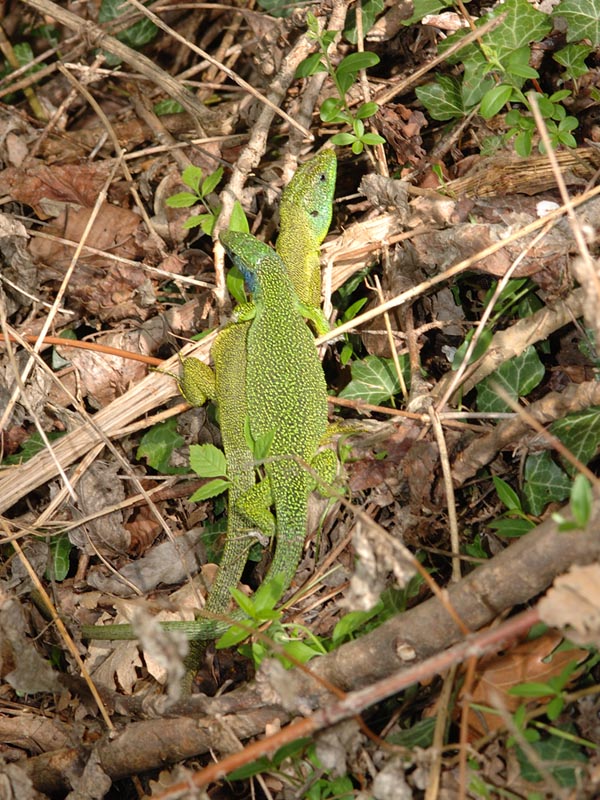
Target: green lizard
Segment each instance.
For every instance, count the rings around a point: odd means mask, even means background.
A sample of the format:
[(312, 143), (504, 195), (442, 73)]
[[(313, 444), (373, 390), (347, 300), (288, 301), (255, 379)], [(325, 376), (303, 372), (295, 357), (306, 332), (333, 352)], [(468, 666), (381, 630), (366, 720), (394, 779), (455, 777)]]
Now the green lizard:
[[(273, 435), (265, 468), (272, 502), (275, 509), (277, 532), (274, 557), (266, 579), (282, 576), (284, 590), (290, 585), (300, 560), (306, 536), (308, 496), (315, 483), (305, 466), (312, 466), (329, 484), (335, 476), (336, 461), (332, 450), (316, 453), (327, 429), (327, 387), (312, 335), (303, 320), (304, 309), (299, 301), (283, 260), (271, 248), (248, 234), (224, 231), (220, 238), (229, 255), (242, 273), (253, 298), (251, 320), (246, 343), (246, 398), (250, 431), (254, 440)], [(238, 507), (247, 516), (257, 521), (263, 530), (268, 529), (270, 513), (264, 504), (264, 487), (259, 483), (238, 501)]]
[[(268, 481), (253, 486), (237, 500), (237, 509), (245, 519), (254, 520), (263, 531), (272, 527), (272, 516), (268, 506), (274, 504), (277, 523), (277, 537), (274, 557), (265, 580), (280, 577), (283, 592), (290, 585), (300, 560), (306, 535), (308, 496), (315, 483), (307, 467), (311, 467), (329, 484), (335, 476), (336, 458), (331, 450), (317, 451), (327, 429), (327, 387), (312, 335), (303, 319), (303, 307), (296, 296), (284, 263), (275, 251), (249, 234), (228, 232), (221, 234), (221, 241), (242, 273), (253, 296), (253, 303), (248, 306), (250, 321), (231, 325), (246, 332), (246, 368), (245, 393), (250, 432), (255, 440), (271, 434), (273, 438), (265, 466)], [(198, 619), (191, 622), (162, 623), (166, 629), (183, 631), (190, 640), (212, 639), (229, 628), (228, 622)], [(132, 630), (128, 624), (84, 629), (84, 635), (92, 634), (96, 638), (131, 638)], [(221, 408), (221, 423), (227, 425), (228, 409)], [(233, 619), (244, 620), (244, 614), (234, 613)]]
[[(219, 570), (207, 598), (205, 609), (216, 614), (222, 613), (228, 608), (231, 588), (236, 587), (241, 577), (252, 540), (248, 536), (248, 521), (237, 506), (238, 498), (254, 484), (254, 466), (253, 455), (245, 440), (244, 423), (247, 417), (244, 382), (246, 374), (245, 355), (247, 322), (224, 327), (211, 349), (215, 373), (198, 359), (188, 358), (183, 362), (183, 376), (179, 387), (191, 405), (202, 406), (208, 399), (215, 400), (219, 408), (228, 410), (220, 419), (223, 447), (226, 457), (229, 476), (233, 483), (229, 491), (227, 536)], [(286, 266), (300, 300), (308, 306), (308, 313), (320, 334), (330, 328), (320, 308), (320, 272), (319, 249), (331, 222), (337, 164), (334, 149), (326, 149), (299, 167), (283, 193), (280, 206), (280, 232), (276, 247)]]
[[(238, 499), (254, 485), (253, 456), (246, 442), (244, 428), (247, 412), (244, 387), (245, 375), (245, 341), (249, 323), (242, 322), (225, 328), (218, 336), (212, 349), (216, 375), (205, 364), (194, 358), (185, 359), (183, 366), (182, 392), (193, 405), (202, 405), (207, 398), (215, 399), (221, 409), (229, 409), (229, 413), (221, 413), (221, 428), (229, 475), (233, 482), (229, 492), (227, 537), (220, 567), (207, 599), (205, 610), (222, 615), (228, 607), (231, 587), (236, 586), (241, 576), (251, 541), (248, 535), (249, 520), (238, 506)], [(334, 150), (325, 150), (298, 169), (282, 196), (281, 211), (281, 231), (276, 245), (283, 256), (287, 255), (286, 268), (300, 286), (302, 300), (307, 304), (316, 303), (307, 312), (318, 331), (329, 326), (318, 306), (319, 297), (305, 290), (304, 283), (311, 287), (320, 286), (319, 246), (325, 236), (331, 220), (331, 207), (335, 182), (336, 164)], [(131, 625), (98, 627), (85, 626), (83, 633), (96, 638), (132, 638)], [(204, 619), (193, 638), (209, 639), (221, 634), (228, 626)], [(272, 516), (263, 511), (260, 521), (264, 527), (272, 528)], [(299, 243), (299, 257), (294, 258), (294, 243)], [(287, 581), (289, 585), (297, 566), (297, 561)], [(179, 627), (182, 623), (168, 623), (167, 627)]]

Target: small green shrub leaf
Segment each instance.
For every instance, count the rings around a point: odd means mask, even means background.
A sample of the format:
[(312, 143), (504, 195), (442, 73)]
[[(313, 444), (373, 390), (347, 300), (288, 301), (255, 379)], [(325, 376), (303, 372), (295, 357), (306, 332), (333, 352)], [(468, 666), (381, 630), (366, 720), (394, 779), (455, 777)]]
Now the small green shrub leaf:
[(189, 192), (181, 192), (166, 198), (166, 205), (171, 208), (189, 208), (199, 203), (199, 199), (197, 195)]
[(327, 98), (322, 104), (320, 110), (320, 117), (323, 122), (327, 123), (344, 121), (345, 119), (341, 114), (343, 107), (343, 103), (341, 99), (337, 98)]
[(517, 510), (521, 511), (521, 502), (516, 492), (502, 479), (494, 475), (492, 479), (498, 496), (508, 510)]
[(355, 115), (357, 119), (366, 119), (376, 114), (379, 109), (378, 103), (372, 102), (368, 102), (361, 105), (357, 110)]
[(227, 464), (225, 456), (223, 452), (212, 444), (205, 444), (203, 445), (192, 445), (190, 448), (190, 468), (200, 477), (219, 477), (227, 475)]
[(230, 481), (223, 479), (215, 479), (208, 482), (201, 487), (189, 498), (190, 502), (200, 502), (219, 495), (228, 490), (231, 485)]
[(358, 71), (372, 67), (379, 63), (380, 59), (378, 54), (368, 51), (362, 52), (354, 52), (345, 57), (339, 64), (335, 73), (338, 78), (344, 75), (351, 75), (354, 83), (354, 77)]
[(197, 194), (199, 193), (200, 182), (202, 181), (203, 175), (202, 169), (195, 165), (188, 165), (183, 171), (181, 177), (183, 183), (190, 188)]
[(484, 119), (489, 119), (496, 115), (500, 110), (508, 101), (513, 91), (513, 87), (506, 84), (500, 84), (489, 90), (482, 99), (480, 109), (480, 113)]
[(570, 501), (570, 507), (574, 518), (579, 528), (585, 529), (589, 521), (591, 514), (593, 497), (590, 482), (584, 475), (578, 474), (575, 479), (571, 490)]
[(319, 72), (327, 71), (325, 66), (321, 62), (322, 54), (319, 52), (312, 54), (302, 61), (297, 67), (295, 75), (296, 79), (308, 77)]
[(340, 146), (347, 146), (353, 144), (356, 140), (356, 136), (351, 133), (339, 133), (332, 136), (330, 140), (332, 144)]
[(219, 166), (215, 171), (206, 177), (202, 184), (201, 193), (203, 197), (213, 192), (222, 179), (223, 173), (223, 167)]

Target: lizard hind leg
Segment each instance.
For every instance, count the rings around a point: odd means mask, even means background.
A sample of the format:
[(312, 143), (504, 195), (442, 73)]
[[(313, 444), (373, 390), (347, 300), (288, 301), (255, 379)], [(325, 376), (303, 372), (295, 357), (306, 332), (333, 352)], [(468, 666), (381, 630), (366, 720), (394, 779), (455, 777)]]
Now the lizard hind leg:
[(243, 515), (249, 522), (257, 527), (261, 533), (272, 538), (275, 535), (276, 527), (274, 516), (270, 509), (273, 501), (270, 482), (268, 478), (264, 478), (236, 499), (236, 507), (239, 513)]
[(205, 404), (207, 400), (215, 398), (215, 373), (207, 364), (194, 357), (189, 357), (182, 360), (182, 374), (178, 381), (179, 390), (185, 399), (194, 407), (199, 407)]
[(315, 487), (322, 496), (328, 496), (327, 488), (334, 484), (338, 471), (338, 460), (336, 455), (332, 449), (324, 449), (317, 453), (312, 459), (310, 463), (311, 467), (318, 476)]

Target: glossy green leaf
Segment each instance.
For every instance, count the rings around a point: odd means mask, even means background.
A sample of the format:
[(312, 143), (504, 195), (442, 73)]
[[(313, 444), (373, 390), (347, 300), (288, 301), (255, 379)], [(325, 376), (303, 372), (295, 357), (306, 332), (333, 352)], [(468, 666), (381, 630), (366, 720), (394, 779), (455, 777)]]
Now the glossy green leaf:
[(51, 563), (48, 567), (48, 578), (61, 583), (68, 575), (70, 568), (70, 554), (73, 547), (67, 534), (62, 534), (57, 536), (52, 537), (50, 541), (50, 549)]
[(521, 510), (521, 502), (516, 492), (502, 479), (497, 476), (493, 476), (493, 483), (499, 498), (509, 510)]
[(317, 73), (327, 71), (326, 66), (321, 62), (322, 56), (321, 52), (317, 52), (312, 54), (302, 61), (298, 66), (295, 73), (295, 79), (305, 78)]

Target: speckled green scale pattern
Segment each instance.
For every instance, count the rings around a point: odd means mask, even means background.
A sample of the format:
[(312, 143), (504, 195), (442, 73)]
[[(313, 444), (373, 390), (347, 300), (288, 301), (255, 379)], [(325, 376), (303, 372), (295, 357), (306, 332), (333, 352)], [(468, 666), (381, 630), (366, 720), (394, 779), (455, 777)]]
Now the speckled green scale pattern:
[(298, 168), (294, 176), (282, 194), (280, 209), (280, 231), (276, 246), (277, 251), (284, 261), (299, 300), (310, 307), (320, 308), (321, 300), (320, 248), (331, 223), (337, 166), (334, 149), (326, 149)]
[(266, 469), (270, 484), (277, 522), (277, 535), (274, 559), (269, 572), (271, 576), (283, 575), (285, 588), (291, 582), (300, 559), (305, 538), (308, 495), (314, 483), (308, 471), (296, 459), (310, 465), (325, 434), (327, 425), (327, 386), (313, 338), (299, 310), (297, 297), (283, 261), (276, 252), (249, 234), (226, 232), (221, 234), (221, 241), (253, 291), (255, 314), (247, 334), (246, 361), (246, 398), (251, 432), (254, 440), (272, 431), (274, 436)]

